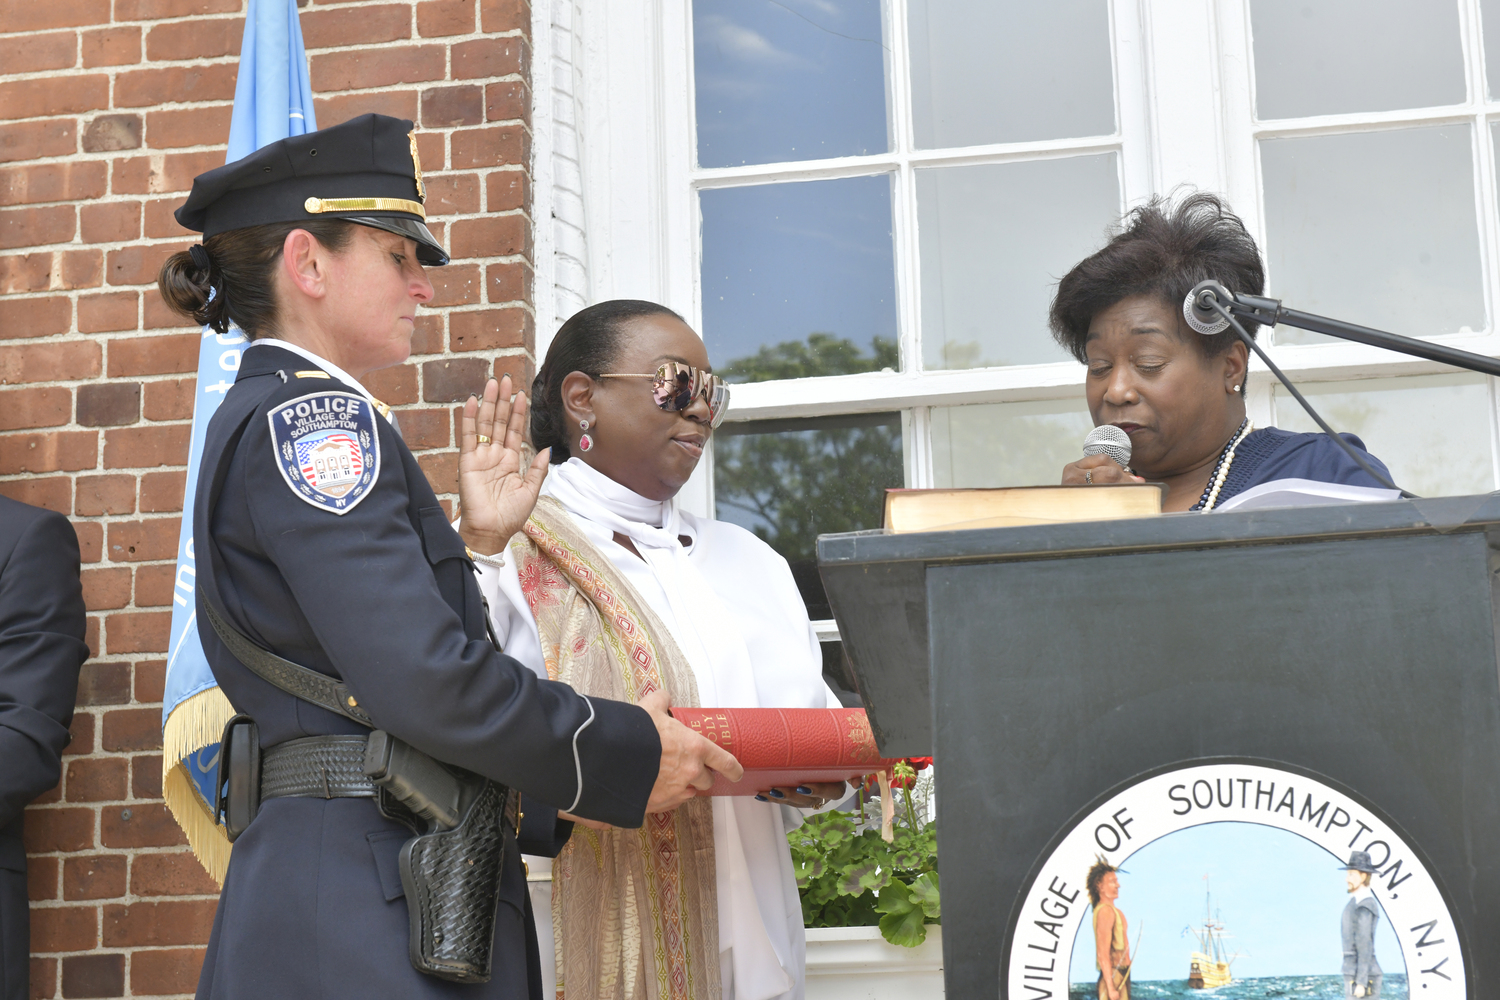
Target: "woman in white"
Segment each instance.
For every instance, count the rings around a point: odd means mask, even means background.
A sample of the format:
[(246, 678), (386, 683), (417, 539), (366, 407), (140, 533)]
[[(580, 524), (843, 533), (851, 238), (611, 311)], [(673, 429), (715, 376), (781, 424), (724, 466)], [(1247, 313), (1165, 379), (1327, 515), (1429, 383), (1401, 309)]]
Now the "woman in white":
[[(536, 448), (552, 447), (552, 465), (527, 531), (510, 542), (503, 560), (482, 560), (481, 572), (498, 638), (508, 655), (587, 694), (637, 697), (659, 685), (679, 704), (712, 707), (840, 707), (822, 678), (820, 647), (786, 561), (753, 534), (737, 526), (681, 511), (675, 496), (695, 468), (728, 399), (723, 383), (711, 376), (704, 342), (673, 311), (648, 302), (612, 301), (586, 308), (561, 327), (533, 386), (531, 429)], [(558, 997), (574, 1000), (610, 997), (799, 1000), (803, 995), (805, 935), (781, 805), (814, 810), (843, 796), (843, 784), (808, 784), (747, 797), (702, 797), (634, 832), (588, 824), (575, 830), (552, 868)]]

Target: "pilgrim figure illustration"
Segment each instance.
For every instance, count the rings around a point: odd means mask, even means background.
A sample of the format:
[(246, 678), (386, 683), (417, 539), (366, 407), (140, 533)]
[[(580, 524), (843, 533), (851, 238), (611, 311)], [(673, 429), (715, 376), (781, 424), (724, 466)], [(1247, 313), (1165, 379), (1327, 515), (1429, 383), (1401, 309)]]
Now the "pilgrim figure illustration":
[(1382, 971), (1374, 953), (1374, 943), (1381, 910), (1371, 888), (1372, 877), (1378, 870), (1371, 864), (1369, 852), (1353, 851), (1346, 867), (1346, 888), (1349, 898), (1341, 918), (1341, 929), (1343, 960), (1342, 968), (1346, 998), (1377, 998), (1381, 997)]

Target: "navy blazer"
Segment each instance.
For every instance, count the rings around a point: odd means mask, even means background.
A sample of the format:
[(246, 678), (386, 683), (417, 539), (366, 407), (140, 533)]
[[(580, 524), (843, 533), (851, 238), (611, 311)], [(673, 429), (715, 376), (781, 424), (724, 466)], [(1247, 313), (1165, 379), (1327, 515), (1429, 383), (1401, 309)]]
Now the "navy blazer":
[(62, 751), (68, 742), (81, 664), (87, 659), (85, 608), (81, 590), (79, 545), (73, 527), (64, 516), (0, 496), (0, 877), (0, 925), (0, 998), (25, 997), (28, 971), (28, 915), (24, 873), (27, 868), (22, 834), (24, 806), (60, 781)]
[[(234, 626), (284, 658), (341, 678), (376, 725), (432, 755), (523, 791), (529, 852), (554, 854), (567, 832), (554, 822), (556, 807), (621, 826), (639, 827), (659, 763), (660, 745), (651, 717), (635, 706), (581, 696), (566, 685), (542, 679), (493, 647), (472, 562), (412, 455), (385, 418), (372, 418), (379, 445), (378, 475), (344, 513), (318, 507), (301, 488), (290, 445), (272, 423), (291, 406), (349, 408), (365, 397), (296, 354), (273, 345), (252, 345), (207, 434), (193, 516), (200, 572), (199, 614), (207, 586), (214, 589)], [(540, 997), (535, 935), (517, 844), (509, 835), (491, 983), (456, 985), (414, 972), (407, 956), (407, 914), (396, 861), (409, 830), (382, 817), (370, 799), (279, 798), (268, 801), (234, 846), (197, 995), (212, 998)], [(256, 718), (263, 747), (306, 736), (369, 730), (268, 685), (233, 658), (211, 629), (199, 629), (214, 676), (237, 710)]]

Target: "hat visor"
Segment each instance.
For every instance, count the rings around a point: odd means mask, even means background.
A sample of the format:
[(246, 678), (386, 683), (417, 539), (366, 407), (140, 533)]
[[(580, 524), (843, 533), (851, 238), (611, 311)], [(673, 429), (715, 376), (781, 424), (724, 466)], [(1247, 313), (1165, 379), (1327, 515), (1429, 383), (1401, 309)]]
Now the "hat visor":
[(399, 217), (343, 216), (342, 220), (387, 231), (414, 240), (417, 244), (417, 260), (425, 266), (443, 266), (450, 262), (449, 256), (433, 235), (423, 223), (410, 218)]

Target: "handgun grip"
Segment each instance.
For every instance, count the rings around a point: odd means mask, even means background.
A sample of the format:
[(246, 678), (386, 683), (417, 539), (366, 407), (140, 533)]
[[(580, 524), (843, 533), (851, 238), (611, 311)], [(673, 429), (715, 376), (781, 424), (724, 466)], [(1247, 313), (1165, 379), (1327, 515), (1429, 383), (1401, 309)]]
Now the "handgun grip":
[(388, 733), (374, 729), (368, 737), (363, 771), (377, 785), (418, 816), (441, 829), (453, 829), (461, 821), (463, 813), (464, 782), (438, 761)]

